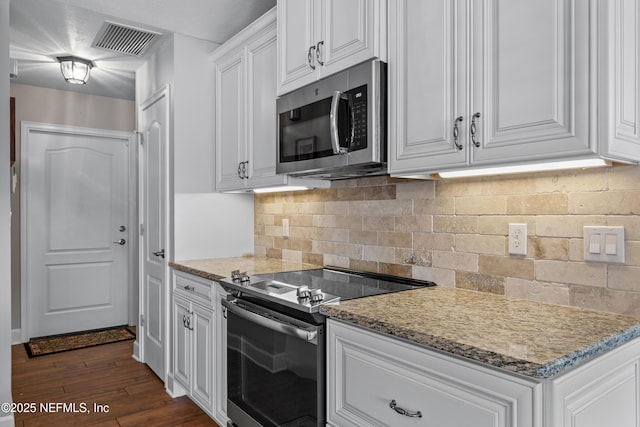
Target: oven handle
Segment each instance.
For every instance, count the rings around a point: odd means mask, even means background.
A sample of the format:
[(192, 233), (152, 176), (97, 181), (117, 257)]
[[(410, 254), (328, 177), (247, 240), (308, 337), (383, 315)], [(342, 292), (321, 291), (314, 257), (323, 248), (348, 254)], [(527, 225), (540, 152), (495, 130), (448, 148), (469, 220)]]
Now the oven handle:
[(308, 329), (304, 329), (290, 324), (279, 321), (270, 317), (266, 317), (267, 313), (266, 312), (262, 313), (251, 311), (239, 306), (233, 301), (223, 300), (220, 301), (225, 308), (229, 311), (246, 320), (250, 321), (277, 332), (292, 336), (316, 345), (318, 344), (317, 339), (317, 328), (313, 327)]

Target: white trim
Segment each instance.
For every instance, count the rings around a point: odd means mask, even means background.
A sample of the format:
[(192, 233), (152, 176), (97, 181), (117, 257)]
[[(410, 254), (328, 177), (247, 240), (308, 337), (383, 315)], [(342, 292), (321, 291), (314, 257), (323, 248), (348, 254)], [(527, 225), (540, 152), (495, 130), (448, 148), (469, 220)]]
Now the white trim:
[[(27, 154), (29, 146), (29, 136), (31, 132), (51, 133), (81, 135), (122, 140), (126, 140), (129, 147), (127, 151), (127, 170), (131, 161), (131, 149), (133, 136), (131, 132), (108, 130), (102, 129), (22, 121), (21, 126), (21, 165), (20, 169), (21, 177), (20, 195), (21, 211), (20, 225), (21, 255), (21, 342), (29, 342), (28, 330), (28, 291), (27, 284), (28, 272), (26, 267), (27, 253), (27, 232), (26, 221), (28, 209), (27, 202), (27, 191), (29, 187), (27, 176), (29, 161)], [(127, 245), (129, 273), (136, 263), (135, 252), (131, 249), (133, 245)], [(129, 194), (136, 192), (137, 184), (127, 175), (127, 190)], [(132, 233), (130, 227), (127, 234), (127, 240), (131, 243), (138, 240), (138, 233)], [(129, 203), (129, 218), (131, 218), (131, 210), (137, 208)], [(127, 293), (127, 305), (131, 304), (128, 291)]]
[(14, 329), (11, 331), (11, 335), (12, 345), (20, 344), (23, 343), (22, 338), (22, 333), (21, 329)]
[(15, 422), (13, 412), (9, 414), (4, 416), (0, 416), (0, 427), (13, 427), (15, 426)]

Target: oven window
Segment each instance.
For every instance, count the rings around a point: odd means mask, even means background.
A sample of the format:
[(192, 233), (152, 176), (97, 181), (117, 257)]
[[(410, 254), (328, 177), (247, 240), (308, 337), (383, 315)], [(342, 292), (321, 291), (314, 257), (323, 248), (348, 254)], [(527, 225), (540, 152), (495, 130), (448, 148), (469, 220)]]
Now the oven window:
[(229, 311), (227, 327), (227, 340), (228, 398), (263, 426), (295, 426), (300, 427), (317, 426), (318, 385), (317, 381), (318, 347), (301, 339), (275, 331), (243, 318)]

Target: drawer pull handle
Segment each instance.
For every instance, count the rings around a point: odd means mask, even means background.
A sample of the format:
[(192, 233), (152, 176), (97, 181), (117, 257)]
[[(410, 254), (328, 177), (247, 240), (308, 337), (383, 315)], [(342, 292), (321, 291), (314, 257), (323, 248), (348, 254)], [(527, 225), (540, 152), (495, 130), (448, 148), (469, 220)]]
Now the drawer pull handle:
[(422, 418), (422, 414), (421, 411), (413, 412), (408, 411), (402, 408), (397, 406), (395, 399), (391, 401), (389, 405), (391, 409), (392, 409), (399, 414), (402, 415), (413, 418)]
[(184, 288), (185, 290), (190, 291), (194, 291), (195, 289), (195, 287), (189, 285), (185, 285)]

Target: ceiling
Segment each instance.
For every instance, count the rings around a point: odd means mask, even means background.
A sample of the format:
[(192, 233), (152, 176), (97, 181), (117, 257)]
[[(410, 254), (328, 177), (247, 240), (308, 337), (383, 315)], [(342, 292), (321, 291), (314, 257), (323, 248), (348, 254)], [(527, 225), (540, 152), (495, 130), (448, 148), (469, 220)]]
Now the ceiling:
[[(134, 99), (135, 85), (135, 71), (164, 39), (174, 33), (218, 43), (222, 43), (277, 4), (274, 0), (10, 0), (10, 58), (18, 60), (18, 77), (10, 81), (16, 83), (125, 99)], [(162, 33), (161, 37), (141, 56), (132, 56), (91, 46), (105, 21)], [(62, 77), (56, 56), (72, 55), (91, 60), (97, 65), (93, 70), (86, 85), (73, 85), (66, 83)]]

